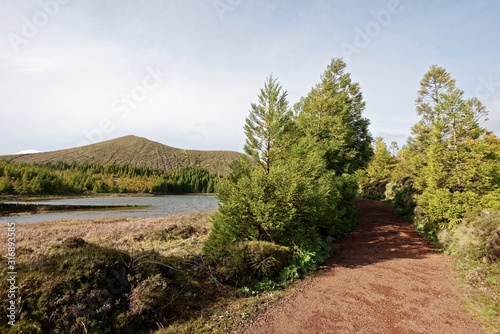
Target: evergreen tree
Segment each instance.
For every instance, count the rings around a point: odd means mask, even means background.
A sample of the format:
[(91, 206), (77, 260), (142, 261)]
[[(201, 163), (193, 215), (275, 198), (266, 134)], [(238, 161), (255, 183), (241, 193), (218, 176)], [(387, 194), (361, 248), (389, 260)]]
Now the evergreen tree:
[(217, 258), (237, 242), (258, 241), (269, 242), (284, 246), (292, 246), (318, 254), (322, 252), (322, 240), (332, 234), (345, 232), (349, 227), (354, 214), (352, 200), (356, 191), (356, 186), (352, 179), (337, 176), (326, 168), (325, 150), (312, 135), (301, 133), (295, 125), (287, 109), (286, 92), (281, 93), (281, 86), (270, 76), (259, 96), (259, 104), (253, 104), (245, 126), (247, 138), (246, 150), (250, 158), (244, 157), (231, 165), (231, 172), (228, 178), (219, 182), (217, 189), (217, 195), (220, 203), (219, 210), (213, 217), (213, 225), (211, 233), (204, 250), (210, 255)]
[(412, 161), (408, 161), (408, 165), (411, 169), (411, 175), (417, 176), (418, 172), (425, 164), (427, 160), (427, 155), (432, 135), (432, 127), (435, 121), (439, 116), (439, 110), (438, 106), (441, 102), (443, 98), (443, 94), (456, 89), (455, 82), (447, 71), (443, 68), (433, 64), (425, 74), (420, 83), (420, 86), (415, 103), (417, 113), (421, 118), (411, 129), (412, 136), (408, 140), (407, 146), (411, 153), (410, 157)]
[(312, 89), (310, 93), (295, 106), (295, 111), (298, 115), (298, 123), (302, 131), (316, 138), (325, 148), (325, 157), (328, 169), (333, 170), (338, 174), (351, 173), (367, 165), (373, 153), (371, 145), (372, 139), (368, 129), (369, 120), (361, 116), (365, 106), (359, 84), (353, 83), (349, 73), (345, 73), (346, 64), (340, 59), (333, 59), (321, 77), (321, 82)]
[(368, 175), (372, 179), (381, 179), (379, 180), (389, 179), (391, 175), (391, 172), (395, 164), (395, 159), (388, 150), (383, 138), (381, 137), (376, 137), (374, 145), (374, 154), (366, 170)]
[(358, 179), (360, 189), (363, 194), (372, 196), (376, 198), (384, 198), (386, 189), (386, 186), (389, 182), (396, 163), (396, 159), (389, 151), (382, 137), (376, 137), (374, 145), (374, 154), (366, 169), (358, 171), (356, 174)]
[(269, 174), (272, 165), (278, 157), (279, 153), (283, 148), (278, 142), (286, 130), (291, 118), (291, 112), (289, 109), (287, 98), (287, 92), (282, 90), (281, 86), (271, 74), (267, 79), (258, 97), (258, 103), (252, 103), (250, 114), (246, 119), (244, 128), (246, 137), (246, 142), (244, 148), (245, 152), (259, 165)]
[(463, 92), (457, 88), (450, 74), (440, 67), (432, 66), (422, 79), (417, 99), (417, 112), (422, 118), (412, 129), (413, 136), (409, 141), (408, 150), (415, 187), (421, 194), (418, 198), (417, 216), (421, 223), (432, 231), (444, 228), (452, 228), (459, 224), (466, 212), (474, 209), (482, 196), (492, 190), (485, 181), (488, 177), (480, 166), (490, 159), (484, 147), (486, 131), (481, 125), (481, 121), (487, 114), (485, 107), (476, 98), (466, 99)]

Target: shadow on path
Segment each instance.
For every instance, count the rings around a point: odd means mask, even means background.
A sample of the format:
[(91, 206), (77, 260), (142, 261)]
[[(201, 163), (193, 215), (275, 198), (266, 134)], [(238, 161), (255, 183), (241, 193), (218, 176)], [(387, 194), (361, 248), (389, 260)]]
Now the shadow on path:
[(389, 205), (376, 201), (364, 199), (356, 199), (355, 204), (361, 208), (358, 220), (358, 225), (352, 233), (334, 245), (339, 252), (339, 255), (333, 257), (327, 262), (327, 266), (337, 266), (353, 268), (394, 259), (399, 258), (417, 259), (426, 257), (434, 252), (428, 243), (415, 230), (413, 224), (407, 221), (403, 218)]

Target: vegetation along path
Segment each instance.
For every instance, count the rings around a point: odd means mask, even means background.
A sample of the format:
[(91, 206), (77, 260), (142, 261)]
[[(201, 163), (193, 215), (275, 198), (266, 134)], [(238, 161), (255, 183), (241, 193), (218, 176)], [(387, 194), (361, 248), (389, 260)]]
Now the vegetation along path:
[(426, 242), (422, 240), (411, 224), (398, 215), (390, 206), (376, 201), (362, 199), (355, 201), (360, 210), (359, 224), (356, 230), (338, 244), (339, 254), (328, 263), (323, 271), (305, 280), (290, 297), (274, 306), (245, 329), (245, 333), (431, 333), (484, 333), (481, 325), (473, 319), (464, 307), (460, 299), (460, 292), (455, 283), (450, 261), (444, 255), (434, 252)]

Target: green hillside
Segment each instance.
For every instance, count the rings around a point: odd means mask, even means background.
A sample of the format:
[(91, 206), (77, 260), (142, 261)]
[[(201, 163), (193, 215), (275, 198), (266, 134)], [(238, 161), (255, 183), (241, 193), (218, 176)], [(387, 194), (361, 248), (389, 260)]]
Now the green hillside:
[(6, 160), (12, 162), (37, 163), (37, 164), (49, 162), (54, 163), (60, 162), (73, 163), (91, 163), (103, 165), (126, 165), (136, 167), (146, 167), (154, 170), (173, 171), (185, 167), (203, 168), (216, 175), (225, 175), (229, 170), (229, 164), (238, 158), (241, 153), (230, 151), (205, 151), (180, 149), (172, 147), (140, 137), (130, 135), (127, 136), (77, 148), (67, 149), (49, 152), (30, 154), (0, 156), (0, 160)]

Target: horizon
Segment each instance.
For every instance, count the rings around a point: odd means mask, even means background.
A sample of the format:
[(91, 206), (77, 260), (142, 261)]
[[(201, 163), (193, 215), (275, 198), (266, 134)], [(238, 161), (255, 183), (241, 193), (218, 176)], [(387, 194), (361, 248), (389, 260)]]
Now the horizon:
[(500, 65), (496, 59), (500, 46), (494, 42), (500, 31), (497, 21), (500, 3), (490, 0), (474, 2), (449, 0), (424, 5), (413, 1), (379, 0), (368, 3), (358, 0), (349, 2), (320, 0), (303, 3), (297, 0), (272, 2), (215, 0), (200, 3), (195, 1), (150, 3), (55, 0), (4, 1), (0, 15), (0, 77), (2, 113), (0, 155), (8, 155), (27, 150), (46, 152), (71, 148), (122, 137), (131, 134), (174, 147), (193, 150), (242, 151), (245, 139), (243, 129), (244, 121), (267, 76), (273, 74), (287, 92), (291, 107), (315, 86), (332, 58), (343, 58), (353, 81), (359, 83), (366, 106), (363, 116), (371, 120), (370, 131), (373, 137), (383, 137), (387, 144), (396, 141), (402, 148), (410, 134), (411, 126), (418, 121), (414, 103), (421, 79), (431, 65), (436, 64), (449, 71), (466, 97), (478, 97), (489, 110), (489, 119), (483, 126), (500, 136)]

